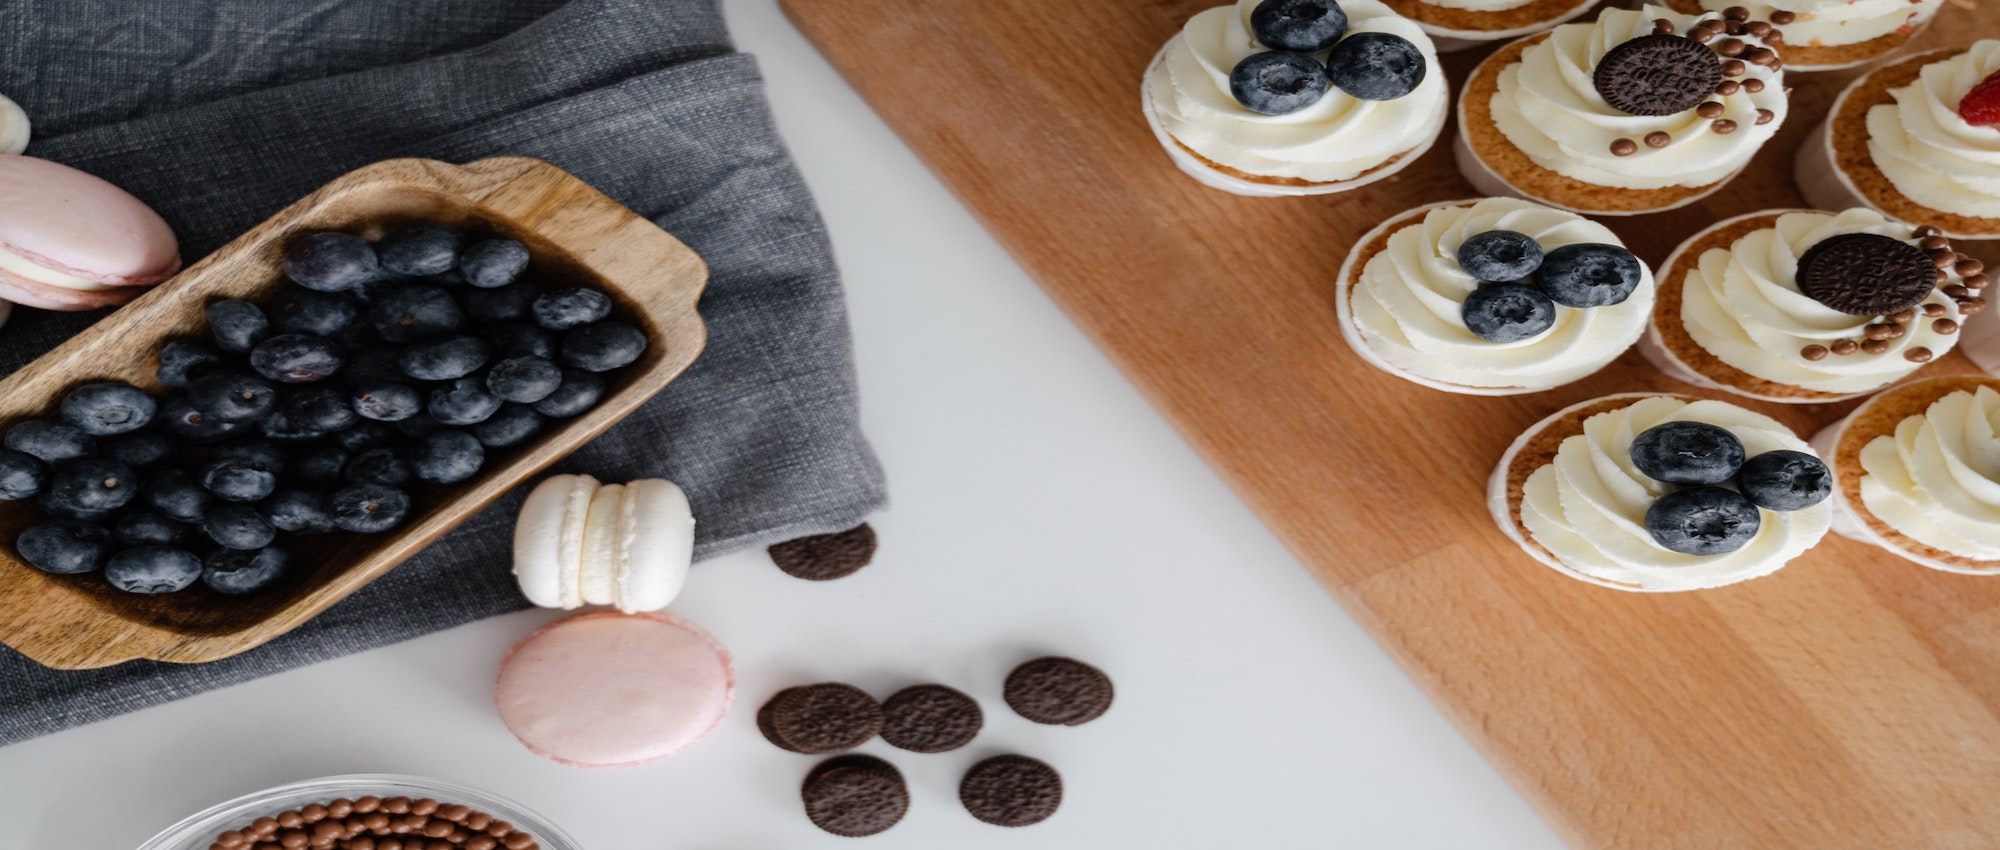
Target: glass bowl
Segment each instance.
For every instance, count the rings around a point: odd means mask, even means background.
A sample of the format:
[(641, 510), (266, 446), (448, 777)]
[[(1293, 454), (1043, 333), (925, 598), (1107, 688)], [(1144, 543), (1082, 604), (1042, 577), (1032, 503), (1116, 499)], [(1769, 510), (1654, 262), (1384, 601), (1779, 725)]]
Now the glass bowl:
[(361, 796), (431, 798), (447, 804), (457, 803), (491, 815), (533, 835), (542, 850), (581, 850), (578, 843), (539, 815), (514, 802), (475, 789), (431, 779), (412, 776), (365, 774), (326, 777), (287, 784), (250, 794), (211, 807), (173, 825), (142, 845), (138, 850), (209, 850), (220, 833), (248, 825), (256, 819), (339, 798), (355, 799)]

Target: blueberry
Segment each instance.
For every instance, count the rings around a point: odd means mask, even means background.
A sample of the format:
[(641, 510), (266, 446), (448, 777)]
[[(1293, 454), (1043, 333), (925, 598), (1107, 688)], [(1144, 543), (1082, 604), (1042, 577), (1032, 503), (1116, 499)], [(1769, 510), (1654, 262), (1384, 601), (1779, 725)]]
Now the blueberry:
[(357, 454), (368, 449), (398, 442), (400, 438), (397, 429), (385, 423), (369, 421), (362, 421), (347, 429), (332, 435), (332, 441), (336, 446), (350, 454)]
[(481, 445), (497, 448), (518, 445), (534, 437), (544, 426), (544, 418), (528, 405), (510, 403), (505, 405), (490, 418), (471, 427), (471, 433)]
[(533, 410), (544, 416), (554, 418), (569, 418), (587, 411), (597, 405), (605, 395), (606, 387), (602, 377), (595, 373), (574, 369), (564, 369), (561, 385), (549, 396), (533, 404)]
[(477, 323), (486, 324), (527, 319), (530, 315), (530, 305), (540, 296), (541, 290), (529, 282), (523, 281), (493, 289), (477, 289), (466, 292), (463, 297), (464, 314)]
[(1531, 338), (1548, 330), (1555, 322), (1555, 305), (1547, 295), (1529, 286), (1512, 283), (1482, 285), (1468, 296), (1462, 306), (1462, 318), (1469, 331), (1483, 339), (1503, 343)]
[(530, 308), (534, 321), (543, 328), (559, 331), (581, 326), (604, 319), (612, 310), (612, 301), (607, 295), (594, 289), (574, 287), (548, 291), (535, 298)]
[(1332, 84), (1357, 99), (1379, 101), (1391, 100), (1410, 94), (1427, 76), (1427, 61), (1416, 45), (1400, 36), (1381, 32), (1364, 32), (1346, 38), (1332, 48), (1326, 63), (1326, 74)]
[(158, 431), (146, 430), (120, 436), (103, 442), (100, 448), (100, 456), (124, 463), (137, 469), (146, 469), (160, 465), (172, 457), (176, 447), (173, 441)]
[(330, 496), (330, 503), (334, 525), (341, 530), (363, 533), (378, 533), (390, 530), (402, 524), (411, 508), (408, 493), (390, 486), (367, 483), (357, 483), (339, 489)]
[(491, 346), (495, 357), (503, 358), (519, 356), (533, 356), (554, 359), (556, 349), (556, 335), (552, 332), (527, 322), (503, 322), (485, 326), (480, 329), (480, 336)]
[(327, 437), (331, 432), (314, 427), (308, 422), (280, 409), (267, 416), (258, 423), (259, 432), (266, 438), (281, 443), (301, 443), (314, 441)]
[(351, 386), (359, 386), (388, 383), (401, 383), (407, 380), (398, 364), (402, 349), (392, 346), (375, 344), (351, 353), (349, 362), (342, 372), (345, 381)]
[(155, 474), (146, 481), (142, 489), (144, 503), (173, 520), (188, 523), (201, 522), (214, 497), (203, 487), (186, 470), (170, 468)]
[(1638, 286), (1643, 274), (1643, 266), (1631, 252), (1617, 245), (1583, 243), (1560, 246), (1548, 252), (1539, 269), (1540, 286), (1556, 303), (1577, 308), (1586, 308), (1616, 305), (1626, 300)]
[(0, 500), (12, 501), (26, 499), (36, 496), (47, 486), (51, 473), (49, 466), (32, 455), (9, 449), (0, 449)]
[(350, 454), (337, 446), (323, 446), (308, 451), (299, 457), (290, 470), (290, 480), (310, 486), (330, 486), (339, 482), (344, 468), (350, 459)]
[(397, 274), (416, 276), (439, 274), (455, 267), (463, 236), (458, 229), (438, 223), (424, 222), (404, 226), (383, 237), (374, 247), (382, 268)]
[(102, 566), (112, 550), (111, 532), (98, 525), (69, 519), (47, 519), (23, 530), (16, 539), (15, 547), (22, 559), (44, 572), (61, 575), (91, 573)]
[(333, 292), (351, 289), (382, 274), (375, 248), (358, 236), (336, 232), (318, 232), (304, 235), (294, 240), (287, 248), (283, 265), (286, 275), (301, 286), (324, 292)]
[(399, 366), (405, 375), (418, 380), (429, 381), (451, 380), (470, 374), (484, 366), (490, 357), (490, 350), (485, 342), (474, 336), (455, 335), (414, 343), (404, 350), (399, 360)]
[(1251, 13), (1251, 28), (1258, 42), (1271, 49), (1311, 53), (1326, 50), (1340, 40), (1346, 29), (1347, 17), (1336, 0), (1264, 0)]
[(228, 422), (208, 415), (197, 409), (188, 395), (182, 394), (170, 397), (163, 402), (157, 420), (164, 431), (171, 436), (187, 442), (202, 444), (216, 442), (253, 427), (250, 422)]
[(289, 572), (290, 560), (288, 552), (280, 547), (267, 547), (256, 550), (219, 549), (210, 554), (203, 566), (201, 581), (214, 591), (227, 595), (240, 595), (258, 592), (279, 582)]
[(324, 380), (338, 373), (345, 361), (344, 351), (339, 344), (327, 338), (309, 334), (282, 334), (267, 339), (255, 346), (250, 357), (252, 367), (260, 374), (272, 380), (287, 383), (304, 383)]
[(1777, 450), (1763, 453), (1748, 459), (1738, 472), (1738, 485), (1743, 495), (1758, 506), (1776, 511), (1796, 511), (1811, 507), (1825, 500), (1831, 493), (1832, 476), (1826, 464), (1811, 454), (1789, 450)]
[(1266, 115), (1285, 115), (1305, 109), (1317, 103), (1326, 93), (1329, 83), (1326, 68), (1308, 54), (1283, 51), (1269, 51), (1250, 55), (1235, 66), (1230, 76), (1231, 91), (1237, 101), (1251, 111)]
[(423, 393), (415, 387), (402, 383), (371, 383), (362, 385), (352, 394), (351, 407), (360, 416), (372, 420), (387, 422), (399, 421), (420, 412), (424, 406)]
[(116, 510), (132, 502), (140, 493), (140, 478), (132, 468), (122, 463), (100, 458), (81, 458), (56, 464), (44, 494), (45, 506), (66, 511), (91, 512)]
[(62, 420), (94, 436), (111, 436), (135, 431), (150, 423), (157, 410), (157, 404), (153, 398), (138, 388), (122, 382), (94, 382), (77, 386), (68, 392), (59, 403), (58, 411)]
[(1734, 477), (1745, 462), (1745, 450), (1738, 438), (1726, 429), (1706, 423), (1687, 421), (1670, 421), (1649, 428), (1635, 437), (1630, 448), (1630, 457), (1639, 471), (1654, 479), (1665, 483), (1687, 485), (1710, 485), (1723, 483)]
[(238, 353), (247, 352), (271, 333), (269, 319), (262, 309), (247, 301), (226, 298), (209, 304), (205, 311), (211, 334), (217, 348), (225, 352)]
[(465, 324), (466, 314), (446, 290), (431, 285), (413, 285), (396, 289), (370, 305), (369, 320), (378, 335), (389, 342), (404, 343), (443, 333), (455, 332)]
[(1678, 553), (1701, 556), (1725, 554), (1740, 549), (1756, 536), (1761, 524), (1758, 508), (1746, 497), (1734, 491), (1714, 486), (1701, 486), (1671, 493), (1657, 500), (1646, 512), (1645, 526), (1655, 541), (1665, 548)]
[(458, 379), (448, 386), (438, 388), (432, 391), (427, 411), (440, 423), (459, 426), (474, 424), (483, 421), (495, 413), (504, 401), (485, 389), (485, 382), (477, 376)]
[(197, 380), (187, 393), (188, 401), (210, 420), (226, 423), (248, 423), (266, 416), (277, 408), (280, 397), (276, 387), (258, 375), (239, 370), (231, 369), (212, 372)]
[(517, 356), (500, 361), (487, 374), (486, 383), (489, 390), (507, 401), (533, 403), (549, 396), (562, 383), (562, 369), (548, 359), (532, 356)]
[(186, 588), (200, 578), (202, 571), (202, 560), (186, 550), (162, 546), (142, 546), (121, 551), (111, 556), (104, 565), (104, 578), (120, 590), (140, 594), (160, 594), (177, 592)]
[(360, 309), (354, 297), (345, 293), (332, 293), (294, 287), (289, 288), (267, 307), (273, 330), (279, 333), (298, 333), (333, 337), (343, 332), (355, 321)]
[(343, 470), (344, 479), (351, 482), (361, 482), (397, 486), (406, 484), (412, 476), (411, 466), (404, 459), (400, 450), (384, 447), (379, 447), (362, 452), (354, 456)]
[(291, 454), (284, 448), (267, 440), (250, 438), (236, 440), (217, 446), (210, 454), (211, 460), (240, 460), (280, 474), (286, 467)]
[(282, 395), (279, 411), (303, 428), (324, 432), (332, 432), (346, 428), (358, 421), (359, 417), (351, 404), (346, 389), (327, 384), (316, 384), (292, 389)]
[(517, 240), (496, 237), (469, 245), (459, 257), (459, 268), (470, 285), (485, 289), (497, 288), (514, 283), (529, 264), (530, 254), (526, 246)]
[(202, 531), (217, 544), (230, 549), (256, 549), (268, 545), (275, 537), (276, 529), (255, 507), (245, 504), (218, 504), (209, 508), (201, 523)]
[(1471, 236), (1462, 243), (1456, 253), (1456, 260), (1461, 269), (1478, 280), (1492, 282), (1513, 282), (1529, 277), (1540, 267), (1543, 259), (1543, 251), (1537, 242), (1529, 235), (1507, 230), (1491, 230)]
[(603, 372), (622, 367), (636, 361), (648, 347), (648, 340), (643, 331), (631, 325), (616, 321), (605, 321), (568, 331), (561, 337), (560, 358), (565, 365), (593, 372)]
[(228, 502), (251, 503), (261, 501), (275, 491), (277, 481), (275, 471), (255, 462), (246, 460), (215, 460), (202, 468), (201, 485), (219, 498)]
[(160, 353), (160, 364), (156, 371), (156, 377), (162, 385), (177, 389), (185, 389), (204, 371), (222, 362), (222, 354), (209, 344), (193, 340), (178, 339), (169, 341), (162, 346)]
[(0, 442), (5, 448), (24, 453), (48, 463), (55, 463), (94, 455), (97, 451), (96, 441), (80, 429), (70, 425), (38, 420), (25, 420), (9, 428)]
[(152, 545), (169, 546), (179, 544), (186, 536), (187, 526), (152, 509), (140, 508), (126, 511), (117, 517), (112, 526), (112, 532), (115, 540), (129, 546)]
[(484, 462), (484, 449), (479, 440), (464, 431), (440, 430), (422, 438), (411, 452), (411, 466), (417, 478), (426, 482), (440, 484), (458, 483), (470, 479), (478, 473)]
[(327, 497), (324, 493), (306, 490), (289, 489), (278, 491), (260, 506), (269, 522), (275, 527), (283, 531), (303, 534), (321, 534), (333, 531), (332, 517), (328, 507)]

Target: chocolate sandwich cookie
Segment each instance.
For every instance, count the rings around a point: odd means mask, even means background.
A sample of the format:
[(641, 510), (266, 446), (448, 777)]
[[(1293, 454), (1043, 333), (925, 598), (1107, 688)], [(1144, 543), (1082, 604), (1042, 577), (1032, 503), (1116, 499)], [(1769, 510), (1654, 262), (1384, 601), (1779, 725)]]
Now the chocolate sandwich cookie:
[(902, 776), (893, 766), (879, 759), (863, 755), (851, 755), (830, 759), (813, 768), (806, 777), (801, 792), (807, 817), (817, 826), (830, 833), (845, 837), (862, 837), (880, 833), (895, 825), (909, 809), (910, 797)]
[(768, 553), (780, 569), (794, 577), (814, 581), (827, 581), (851, 575), (871, 563), (877, 544), (876, 534), (868, 524), (864, 523), (846, 531), (803, 537), (783, 542), (769, 547)]
[(1073, 659), (1058, 657), (1044, 657), (1027, 662), (1014, 669), (1006, 679), (1003, 695), (1008, 705), (1025, 718), (1042, 724), (1076, 726), (1098, 718), (1110, 708), (1114, 693), (1112, 682), (1107, 675), (1095, 667)]
[(758, 727), (767, 739), (780, 748), (803, 754), (825, 754), (843, 751), (860, 745), (882, 731), (884, 719), (882, 707), (873, 697), (853, 686), (839, 683), (823, 683), (785, 689), (772, 697), (757, 714)]
[(979, 762), (968, 770), (960, 786), (960, 801), (974, 817), (987, 823), (1008, 827), (1028, 826), (1045, 820), (1056, 812), (1062, 800), (1062, 782), (1059, 774), (1049, 765), (1038, 760), (1018, 755), (1002, 755)]
[(941, 753), (956, 749), (971, 742), (983, 726), (983, 714), (974, 698), (952, 688), (931, 684), (906, 688), (889, 697), (882, 705), (884, 723), (881, 734), (886, 742), (901, 749), (922, 753)]

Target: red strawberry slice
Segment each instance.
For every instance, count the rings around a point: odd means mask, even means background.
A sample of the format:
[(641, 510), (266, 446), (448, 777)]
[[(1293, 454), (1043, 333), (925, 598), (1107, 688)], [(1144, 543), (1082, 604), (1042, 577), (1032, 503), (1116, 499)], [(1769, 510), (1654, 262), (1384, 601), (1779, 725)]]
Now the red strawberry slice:
[(2000, 125), (2000, 70), (1988, 76), (1970, 90), (1960, 102), (1958, 110), (1961, 117), (1971, 125), (1992, 127)]

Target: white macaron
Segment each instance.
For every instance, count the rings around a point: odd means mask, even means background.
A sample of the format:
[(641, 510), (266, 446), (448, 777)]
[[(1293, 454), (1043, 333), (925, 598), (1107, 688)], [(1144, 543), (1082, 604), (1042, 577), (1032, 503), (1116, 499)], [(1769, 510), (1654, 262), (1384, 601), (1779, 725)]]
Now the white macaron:
[(623, 484), (602, 484), (588, 475), (557, 475), (539, 484), (524, 503), (515, 531), (515, 572), (525, 596), (537, 606), (570, 609), (586, 605), (612, 605), (629, 614), (665, 608), (680, 593), (692, 562), (695, 523), (685, 494), (675, 485), (662, 479), (644, 479)]

